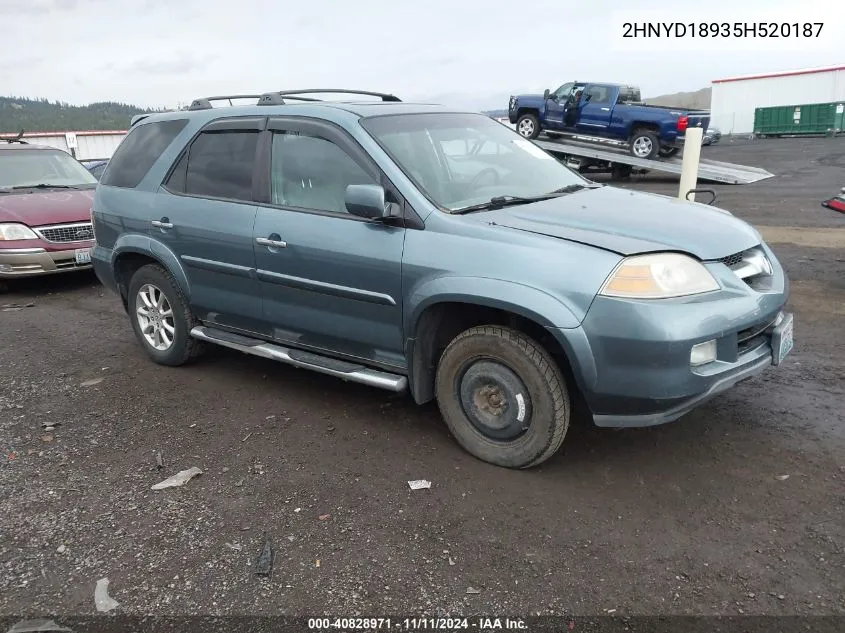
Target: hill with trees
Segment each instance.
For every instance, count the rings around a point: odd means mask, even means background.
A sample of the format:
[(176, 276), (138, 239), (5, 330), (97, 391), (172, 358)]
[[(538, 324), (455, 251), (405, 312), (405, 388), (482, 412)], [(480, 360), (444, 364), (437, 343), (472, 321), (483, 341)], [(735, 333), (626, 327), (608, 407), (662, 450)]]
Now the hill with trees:
[(102, 102), (81, 106), (72, 105), (61, 102), (51, 102), (46, 99), (34, 99), (11, 97), (0, 97), (0, 133), (7, 134), (16, 133), (23, 129), (27, 132), (48, 132), (98, 130), (123, 130), (128, 128), (132, 116), (153, 111), (126, 104), (111, 102)]

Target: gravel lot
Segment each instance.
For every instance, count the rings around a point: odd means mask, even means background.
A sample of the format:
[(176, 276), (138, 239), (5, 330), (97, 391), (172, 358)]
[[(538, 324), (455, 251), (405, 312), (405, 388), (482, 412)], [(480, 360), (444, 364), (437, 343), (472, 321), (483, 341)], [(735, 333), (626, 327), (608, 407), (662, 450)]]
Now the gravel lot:
[[(818, 204), (845, 184), (845, 139), (781, 139), (727, 142), (704, 150), (704, 157), (766, 167), (778, 177), (749, 186), (718, 186), (719, 204), (759, 227), (784, 263), (793, 284), (790, 305), (796, 316), (796, 347), (786, 364), (734, 389), (675, 423), (651, 429), (616, 431), (574, 426), (558, 455), (536, 471), (514, 472), (487, 465), (467, 455), (451, 440), (433, 405), (419, 408), (408, 399), (220, 349), (213, 349), (195, 366), (170, 370), (150, 363), (136, 343), (120, 303), (89, 274), (14, 284), (0, 305), (33, 306), (0, 311), (0, 615), (93, 614), (95, 581), (107, 576), (118, 613), (181, 614), (364, 614), (453, 613), (710, 614), (845, 614), (845, 343), (845, 217)], [(256, 578), (251, 570), (267, 535), (276, 551), (273, 578)], [(150, 485), (193, 465), (205, 472), (181, 488), (153, 492)], [(677, 181), (650, 174), (624, 184), (628, 187), (673, 194)], [(431, 490), (410, 491), (407, 480), (432, 480)]]

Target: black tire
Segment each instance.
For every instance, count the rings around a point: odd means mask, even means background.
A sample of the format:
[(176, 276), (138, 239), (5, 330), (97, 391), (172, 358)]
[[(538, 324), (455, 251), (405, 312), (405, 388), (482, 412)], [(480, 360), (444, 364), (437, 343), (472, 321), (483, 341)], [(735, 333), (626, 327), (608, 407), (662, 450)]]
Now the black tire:
[[(199, 323), (190, 310), (189, 305), (181, 289), (171, 274), (159, 265), (149, 264), (138, 269), (130, 280), (128, 292), (128, 310), (133, 329), (138, 340), (144, 350), (155, 363), (170, 366), (178, 366), (188, 363), (200, 355), (203, 349), (202, 343), (190, 335), (191, 329)], [(159, 290), (164, 296), (172, 312), (172, 326), (174, 330), (171, 337), (171, 343), (167, 349), (156, 349), (146, 338), (142, 332), (138, 309), (142, 302), (139, 293), (144, 286), (151, 286)]]
[[(641, 128), (634, 131), (631, 137), (630, 142), (629, 151), (631, 155), (637, 158), (648, 159), (653, 159), (658, 156), (660, 144), (657, 134), (647, 129)], [(641, 148), (650, 147), (647, 153), (643, 152)], [(637, 142), (642, 140), (642, 145)]]
[[(528, 468), (544, 462), (558, 450), (568, 429), (570, 417), (570, 400), (564, 379), (558, 366), (548, 352), (520, 331), (498, 326), (487, 325), (474, 327), (457, 336), (447, 347), (439, 361), (436, 377), (435, 390), (440, 411), (452, 434), (465, 450), (483, 461), (509, 468)], [(483, 423), (484, 418), (502, 424), (502, 428), (494, 428)], [(492, 405), (498, 412), (490, 413), (484, 409)], [(491, 400), (490, 384), (494, 387)]]
[[(525, 138), (532, 139), (536, 139), (540, 132), (540, 126), (538, 118), (536, 115), (529, 113), (524, 113), (517, 118), (516, 129), (519, 134)], [(526, 126), (520, 125), (524, 122), (530, 122), (532, 131), (529, 133), (522, 133), (521, 128)]]
[[(664, 147), (659, 150), (659, 157), (667, 158), (676, 155), (679, 151), (679, 147)], [(706, 145), (707, 143), (703, 143)]]

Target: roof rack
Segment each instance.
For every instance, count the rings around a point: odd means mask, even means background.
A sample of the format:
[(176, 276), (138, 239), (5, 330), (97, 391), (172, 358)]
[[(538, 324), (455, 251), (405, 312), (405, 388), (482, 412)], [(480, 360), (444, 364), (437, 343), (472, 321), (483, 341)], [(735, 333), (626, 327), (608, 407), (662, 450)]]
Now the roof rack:
[(192, 111), (212, 109), (211, 101), (228, 101), (231, 107), (233, 99), (257, 99), (257, 105), (284, 105), (287, 100), (313, 102), (319, 102), (321, 99), (301, 96), (305, 94), (351, 94), (378, 97), (385, 102), (401, 102), (399, 98), (390, 94), (369, 91), (338, 89), (306, 89), (302, 90), (290, 90), (270, 92), (259, 95), (230, 95), (201, 98), (194, 100), (187, 109)]
[(11, 143), (28, 144), (28, 142), (23, 140), (24, 131), (23, 129), (14, 137), (4, 137), (0, 138), (0, 140), (4, 141), (11, 144)]

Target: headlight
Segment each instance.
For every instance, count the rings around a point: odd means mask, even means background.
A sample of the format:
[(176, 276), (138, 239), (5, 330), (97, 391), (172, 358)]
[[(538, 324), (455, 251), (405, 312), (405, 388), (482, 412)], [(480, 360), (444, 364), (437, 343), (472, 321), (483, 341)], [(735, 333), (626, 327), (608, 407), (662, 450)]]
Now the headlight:
[(599, 294), (614, 297), (646, 299), (658, 299), (690, 295), (717, 290), (721, 287), (710, 272), (699, 262), (691, 257), (675, 253), (660, 253), (628, 257), (620, 263), (605, 283)]
[(25, 225), (16, 223), (9, 223), (7, 224), (0, 224), (0, 241), (27, 240), (40, 239), (30, 228)]

